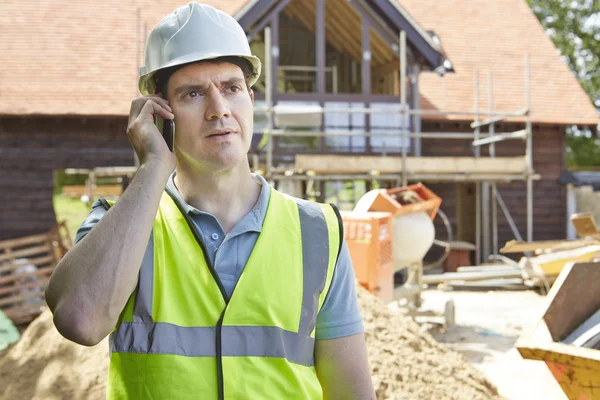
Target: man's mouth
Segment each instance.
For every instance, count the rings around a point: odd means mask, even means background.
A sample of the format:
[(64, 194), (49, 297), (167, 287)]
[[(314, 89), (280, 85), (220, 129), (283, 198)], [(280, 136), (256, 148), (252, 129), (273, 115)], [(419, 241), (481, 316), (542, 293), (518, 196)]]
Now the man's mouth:
[(222, 137), (227, 136), (236, 132), (232, 131), (233, 130), (221, 130), (216, 132), (215, 132), (207, 136), (208, 138), (215, 137)]

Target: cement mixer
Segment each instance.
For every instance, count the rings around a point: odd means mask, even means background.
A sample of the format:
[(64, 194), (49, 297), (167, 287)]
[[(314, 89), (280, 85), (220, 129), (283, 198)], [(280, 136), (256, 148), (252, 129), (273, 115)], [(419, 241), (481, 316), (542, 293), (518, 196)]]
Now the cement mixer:
[[(367, 193), (358, 201), (352, 213), (358, 215), (363, 215), (369, 212), (383, 212), (390, 213), (392, 220), (391, 226), (392, 274), (403, 272), (407, 275), (406, 282), (401, 286), (394, 289), (393, 297), (395, 300), (402, 299), (407, 299), (413, 309), (418, 309), (421, 305), (421, 300), (423, 265), (423, 259), (434, 244), (444, 245), (452, 240), (452, 231), (447, 219), (439, 208), (443, 200), (422, 184), (420, 183), (405, 187), (390, 189), (373, 190)], [(445, 243), (435, 239), (436, 234), (433, 220), (439, 212), (448, 230)], [(442, 258), (434, 264), (441, 264)]]
[[(365, 194), (356, 205), (353, 212), (363, 212), (372, 211), (392, 213), (393, 218), (392, 223), (392, 243), (394, 267), (394, 273), (412, 263), (421, 261), (433, 244), (435, 239), (435, 229), (432, 219), (439, 208), (442, 199), (424, 199), (415, 192), (416, 186), (400, 190), (373, 190)], [(422, 202), (428, 200), (434, 200), (433, 203), (427, 204), (427, 208), (435, 208), (434, 213), (425, 211)], [(424, 188), (420, 184), (417, 188)], [(402, 201), (399, 197), (407, 200)]]

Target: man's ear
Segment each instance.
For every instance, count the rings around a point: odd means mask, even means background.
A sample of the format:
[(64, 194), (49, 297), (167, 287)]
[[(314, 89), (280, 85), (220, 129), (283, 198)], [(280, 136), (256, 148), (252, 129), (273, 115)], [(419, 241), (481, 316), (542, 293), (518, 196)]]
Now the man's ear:
[(254, 93), (252, 89), (249, 89), (249, 95), (251, 99), (253, 105), (255, 104), (255, 100)]

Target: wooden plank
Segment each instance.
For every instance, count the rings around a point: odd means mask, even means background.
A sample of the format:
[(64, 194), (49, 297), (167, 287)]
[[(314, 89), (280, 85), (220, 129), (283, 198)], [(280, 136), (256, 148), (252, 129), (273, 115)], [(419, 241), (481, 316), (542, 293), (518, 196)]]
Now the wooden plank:
[(600, 287), (600, 263), (575, 263), (566, 267), (560, 275), (547, 297), (549, 305), (543, 318), (530, 330), (521, 336), (515, 345), (523, 358), (544, 361), (548, 366), (556, 379), (569, 399), (582, 398), (598, 398), (598, 388), (600, 388), (600, 351), (557, 342), (564, 339), (573, 329), (581, 324), (600, 307), (600, 297), (596, 295)]
[(3, 285), (14, 282), (20, 279), (23, 279), (31, 277), (48, 276), (51, 274), (54, 269), (54, 265), (50, 267), (47, 267), (40, 269), (35, 272), (28, 273), (22, 274), (15, 274), (5, 277), (0, 277), (0, 285)]
[(452, 281), (476, 281), (498, 279), (521, 278), (522, 274), (521, 269), (513, 268), (512, 270), (506, 269), (508, 270), (477, 272), (451, 272), (440, 274), (424, 275), (421, 281), (425, 284), (433, 284), (444, 283)]
[(21, 307), (8, 309), (4, 311), (7, 317), (12, 320), (16, 324), (27, 323), (31, 321), (41, 314), (47, 306), (45, 302), (38, 302), (38, 303)]
[(600, 292), (600, 263), (578, 263), (573, 265), (568, 275), (561, 284), (560, 288), (553, 298), (544, 316), (544, 320), (554, 340), (559, 341), (564, 339), (576, 328), (600, 308), (600, 296), (596, 295)]
[(24, 266), (29, 265), (33, 265), (38, 267), (48, 263), (52, 263), (55, 261), (53, 255), (47, 255), (40, 257), (31, 259), (27, 259), (27, 262), (18, 263), (14, 262), (9, 263), (8, 265), (4, 265), (0, 267), (0, 274), (8, 272), (12, 272), (17, 269)]
[(0, 241), (0, 250), (8, 248), (13, 248), (36, 243), (42, 243), (47, 241), (47, 234), (37, 234), (39, 235), (34, 235), (21, 238), (12, 239)]
[(42, 290), (40, 291), (23, 293), (17, 296), (13, 296), (5, 298), (0, 298), (0, 308), (10, 309), (10, 307), (5, 307), (5, 306), (18, 303), (19, 307), (23, 301), (28, 299), (37, 298), (44, 299), (44, 291)]
[(572, 249), (585, 246), (599, 244), (599, 242), (594, 240), (574, 240), (570, 241), (564, 240), (537, 241), (529, 242), (523, 242), (515, 240), (508, 241), (500, 251), (501, 254), (513, 253), (519, 253), (528, 251), (543, 250), (545, 249), (562, 250)]
[(14, 307), (8, 307), (2, 310), (7, 315), (18, 315), (22, 313), (26, 313), (32, 310), (38, 309), (43, 307), (47, 307), (46, 301), (42, 298), (39, 302), (31, 303), (24, 304), (20, 306)]
[(52, 251), (52, 247), (49, 243), (45, 243), (45, 244), (12, 252), (11, 254), (6, 254), (0, 255), (0, 262), (2, 262), (10, 259), (15, 260), (13, 259), (21, 258), (33, 255), (44, 253), (48, 254)]
[(573, 214), (570, 219), (577, 233), (581, 237), (587, 237), (600, 236), (592, 213), (588, 212)]
[[(526, 170), (525, 157), (498, 157), (494, 158), (456, 157), (408, 157), (406, 163), (408, 172), (418, 174), (523, 174)], [(398, 156), (361, 156), (297, 154), (295, 158), (295, 170), (300, 171), (314, 171), (320, 174), (342, 174), (365, 173), (374, 170), (378, 171), (382, 174), (402, 173), (402, 158)]]
[[(93, 197), (116, 196), (120, 196), (122, 193), (122, 185), (101, 185), (93, 188), (92, 193)], [(88, 193), (88, 188), (84, 185), (70, 185), (68, 186), (63, 186), (62, 195), (68, 197), (74, 197), (78, 198)]]
[(27, 289), (40, 287), (44, 290), (49, 280), (49, 276), (48, 278), (42, 278), (37, 280), (24, 283), (20, 283), (17, 285), (9, 285), (4, 287), (0, 287), (0, 297), (1, 297), (7, 294), (12, 294), (20, 291), (23, 289)]

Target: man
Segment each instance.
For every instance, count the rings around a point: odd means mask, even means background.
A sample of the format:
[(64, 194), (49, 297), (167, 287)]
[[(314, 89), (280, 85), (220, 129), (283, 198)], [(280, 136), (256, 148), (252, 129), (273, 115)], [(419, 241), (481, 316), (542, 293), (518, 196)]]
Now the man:
[[(114, 205), (98, 201), (77, 234), (77, 243), (58, 265), (45, 293), (60, 334), (82, 345), (95, 345), (110, 333), (109, 399), (374, 399), (360, 315), (357, 307), (353, 272), (347, 247), (343, 244), (339, 214), (335, 208), (289, 197), (272, 189), (263, 178), (251, 174), (247, 158), (253, 130), (253, 93), (250, 88), (260, 73), (260, 60), (251, 54), (244, 31), (232, 17), (209, 6), (191, 2), (162, 19), (149, 35), (140, 89), (145, 96), (132, 101), (127, 134), (139, 158), (141, 166), (124, 194)], [(176, 121), (174, 152), (170, 151), (154, 123), (155, 116)]]

